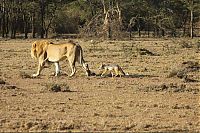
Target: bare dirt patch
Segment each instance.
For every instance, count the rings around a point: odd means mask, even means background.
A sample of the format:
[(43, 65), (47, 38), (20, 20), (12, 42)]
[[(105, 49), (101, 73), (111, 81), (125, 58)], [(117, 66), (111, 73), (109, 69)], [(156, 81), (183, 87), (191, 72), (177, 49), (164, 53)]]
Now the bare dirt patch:
[[(85, 59), (94, 74), (90, 77), (86, 77), (84, 72), (78, 64), (77, 72), (74, 77), (68, 77), (70, 70), (68, 62), (61, 62), (61, 75), (57, 77), (51, 75), (55, 70), (54, 65), (47, 64), (40, 77), (32, 79), (31, 75), (36, 72), (37, 66), (37, 62), (31, 59), (30, 53), (31, 43), (35, 40), (0, 40), (0, 103), (0, 132), (39, 131), (123, 131), (137, 131), (141, 132), (148, 131), (189, 131), (191, 132), (200, 130), (200, 123), (199, 119), (200, 115), (199, 86), (199, 50), (196, 45), (199, 43), (198, 39), (191, 40), (185, 39), (139, 39), (131, 41), (92, 41), (77, 40), (83, 48)], [(111, 63), (120, 65), (125, 72), (129, 73), (129, 76), (117, 77), (112, 78), (108, 76), (100, 77), (101, 72), (97, 69), (102, 62), (107, 64)], [(64, 42), (67, 40), (51, 40), (55, 42)], [(180, 79), (181, 71), (185, 72)]]

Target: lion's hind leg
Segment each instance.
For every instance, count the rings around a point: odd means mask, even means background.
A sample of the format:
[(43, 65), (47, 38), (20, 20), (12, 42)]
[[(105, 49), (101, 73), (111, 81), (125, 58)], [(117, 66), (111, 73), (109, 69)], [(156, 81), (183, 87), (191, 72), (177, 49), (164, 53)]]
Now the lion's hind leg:
[(75, 74), (76, 70), (75, 65), (75, 61), (70, 61), (69, 59), (69, 63), (71, 68), (72, 73), (71, 71), (70, 77), (71, 77)]
[(56, 71), (55, 76), (58, 76), (60, 73), (60, 67), (59, 62), (56, 62), (54, 63), (55, 67), (55, 73)]

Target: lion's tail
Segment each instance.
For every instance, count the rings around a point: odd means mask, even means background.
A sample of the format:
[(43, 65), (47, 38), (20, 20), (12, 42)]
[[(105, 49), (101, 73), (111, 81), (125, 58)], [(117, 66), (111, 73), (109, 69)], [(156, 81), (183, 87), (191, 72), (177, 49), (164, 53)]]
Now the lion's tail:
[[(75, 59), (78, 63), (83, 64), (84, 63), (83, 56), (83, 52), (81, 46), (78, 44), (76, 44), (75, 51), (77, 51), (73, 54), (75, 54)], [(76, 55), (76, 53), (77, 53), (77, 54)]]

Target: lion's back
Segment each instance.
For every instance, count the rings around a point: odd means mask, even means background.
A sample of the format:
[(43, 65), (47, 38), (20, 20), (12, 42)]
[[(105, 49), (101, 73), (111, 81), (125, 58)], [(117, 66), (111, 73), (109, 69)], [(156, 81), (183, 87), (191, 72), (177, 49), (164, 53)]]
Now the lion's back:
[(48, 60), (54, 62), (62, 60), (70, 57), (74, 57), (75, 49), (76, 45), (71, 43), (67, 43), (63, 44), (52, 44), (48, 45), (47, 52)]

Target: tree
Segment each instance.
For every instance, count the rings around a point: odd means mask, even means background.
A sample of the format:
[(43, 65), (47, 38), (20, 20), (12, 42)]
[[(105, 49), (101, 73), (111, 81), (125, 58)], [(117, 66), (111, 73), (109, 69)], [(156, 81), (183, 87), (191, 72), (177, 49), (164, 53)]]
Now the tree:
[(1, 22), (1, 27), (0, 28), (2, 32), (2, 37), (5, 37), (5, 32), (6, 28), (5, 30), (6, 25), (5, 27), (6, 23), (6, 19), (5, 21), (6, 14), (5, 7), (5, 0), (2, 0), (0, 4), (1, 5), (1, 9), (0, 7), (2, 14), (1, 13), (1, 18), (2, 18), (0, 22)]
[[(184, 26), (183, 24), (184, 29), (184, 33), (188, 23), (189, 23), (189, 34), (192, 39), (194, 36), (194, 24), (199, 21), (199, 17), (200, 13), (199, 15), (200, 11), (199, 13), (200, 1), (198, 0), (180, 0), (178, 1), (183, 3), (182, 6), (183, 9), (185, 9), (181, 11), (187, 12), (184, 14), (187, 14), (187, 17), (184, 17), (188, 19), (184, 21)], [(179, 19), (181, 19), (180, 17)], [(183, 12), (182, 13), (183, 15)]]
[(23, 35), (26, 39), (31, 31), (33, 39), (35, 37), (48, 38), (48, 35), (51, 31), (55, 33), (83, 33), (88, 36), (95, 36), (102, 37), (106, 34), (106, 38), (119, 38), (122, 33), (126, 33), (128, 29), (130, 39), (135, 31), (139, 36), (146, 35), (148, 36), (153, 35), (156, 37), (164, 36), (167, 34), (171, 33), (171, 36), (189, 35), (191, 38), (196, 35), (194, 31), (196, 23), (200, 21), (200, 0), (127, 0), (64, 0), (0, 0), (0, 33), (2, 37), (16, 38), (14, 37)]
[(190, 14), (190, 37), (193, 38), (194, 36), (194, 17), (196, 16), (194, 16), (199, 7), (200, 3), (199, 0), (185, 0), (183, 1), (187, 9), (189, 10)]

